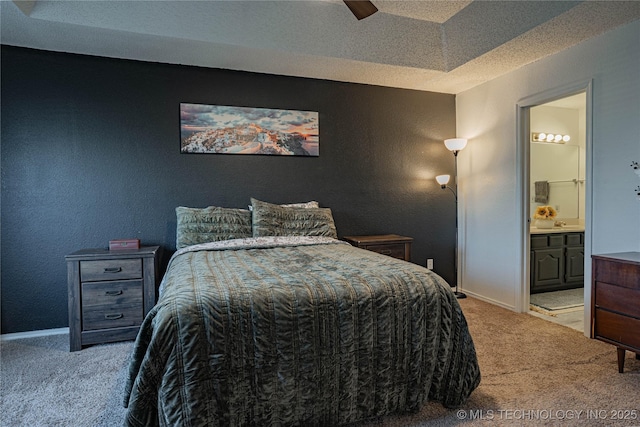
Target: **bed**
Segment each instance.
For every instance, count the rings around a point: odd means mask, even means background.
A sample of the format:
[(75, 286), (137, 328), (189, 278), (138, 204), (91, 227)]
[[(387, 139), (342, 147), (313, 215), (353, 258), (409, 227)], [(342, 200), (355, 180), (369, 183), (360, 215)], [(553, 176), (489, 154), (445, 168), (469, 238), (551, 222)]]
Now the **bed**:
[(440, 402), (446, 407), (460, 406), (481, 381), (473, 342), (462, 312), (448, 284), (435, 273), (414, 264), (361, 249), (337, 240), (330, 209), (315, 207), (274, 205), (252, 199), (252, 211), (213, 208), (213, 213), (190, 208), (178, 208), (178, 249), (172, 257), (160, 287), (160, 300), (144, 320), (134, 346), (125, 393), (126, 426), (230, 426), (345, 425), (394, 413), (417, 412), (427, 400)]

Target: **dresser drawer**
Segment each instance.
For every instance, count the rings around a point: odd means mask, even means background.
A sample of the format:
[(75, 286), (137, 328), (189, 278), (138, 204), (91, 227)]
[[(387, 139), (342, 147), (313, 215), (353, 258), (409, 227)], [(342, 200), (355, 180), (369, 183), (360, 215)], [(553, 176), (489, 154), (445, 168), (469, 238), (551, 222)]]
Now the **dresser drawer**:
[(83, 331), (130, 326), (136, 326), (141, 324), (143, 317), (143, 285), (142, 280), (130, 280), (128, 281), (92, 282), (82, 284), (82, 313)]
[(405, 258), (405, 243), (399, 243), (397, 244), (386, 244), (368, 245), (364, 246), (364, 249), (375, 252), (385, 255), (404, 260)]
[(133, 279), (142, 278), (142, 261), (139, 257), (135, 259), (122, 259), (98, 260), (80, 261), (80, 273), (82, 282)]
[(598, 282), (604, 282), (617, 285), (622, 287), (640, 290), (640, 266), (631, 264), (618, 263), (614, 261), (610, 261), (605, 259), (599, 259), (597, 263), (597, 268), (595, 268), (594, 280)]
[(603, 338), (613, 342), (632, 347), (640, 351), (640, 320), (604, 310), (596, 307), (595, 312), (595, 321), (594, 332), (595, 338)]
[(595, 307), (602, 308), (634, 317), (640, 319), (640, 304), (637, 302), (640, 301), (640, 290), (636, 290), (617, 286), (601, 282), (595, 282)]

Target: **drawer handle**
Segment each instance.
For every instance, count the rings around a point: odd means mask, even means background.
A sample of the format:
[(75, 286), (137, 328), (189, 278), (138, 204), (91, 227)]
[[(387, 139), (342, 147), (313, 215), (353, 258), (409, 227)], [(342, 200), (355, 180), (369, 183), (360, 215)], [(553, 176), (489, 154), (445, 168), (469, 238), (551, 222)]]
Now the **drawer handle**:
[(381, 250), (380, 253), (384, 255), (391, 255), (392, 251), (390, 250)]
[(122, 290), (114, 290), (112, 291), (105, 291), (105, 295), (108, 296), (116, 296), (124, 294)]
[(108, 268), (104, 268), (104, 273), (117, 273), (122, 271), (122, 268), (120, 267), (106, 267)]
[(117, 313), (115, 314), (105, 314), (104, 316), (106, 320), (115, 320), (119, 319), (123, 317), (123, 314), (121, 313)]

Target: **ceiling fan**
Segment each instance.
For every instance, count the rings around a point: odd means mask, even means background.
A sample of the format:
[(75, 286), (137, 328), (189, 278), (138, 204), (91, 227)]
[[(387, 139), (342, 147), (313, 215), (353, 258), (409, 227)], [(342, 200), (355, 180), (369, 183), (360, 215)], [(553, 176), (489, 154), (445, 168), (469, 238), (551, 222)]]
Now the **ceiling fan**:
[(361, 20), (373, 14), (378, 11), (377, 7), (370, 1), (364, 0), (353, 0), (349, 1), (347, 0), (343, 0), (344, 2), (358, 20)]

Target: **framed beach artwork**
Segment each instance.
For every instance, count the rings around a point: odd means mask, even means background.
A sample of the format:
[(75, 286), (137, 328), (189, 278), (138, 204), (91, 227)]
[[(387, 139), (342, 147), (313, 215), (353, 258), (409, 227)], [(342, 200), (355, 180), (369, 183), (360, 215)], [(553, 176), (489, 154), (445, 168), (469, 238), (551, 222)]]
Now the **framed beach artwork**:
[(180, 103), (180, 114), (181, 153), (246, 154), (303, 156), (319, 156), (319, 121), (317, 112), (290, 110)]

